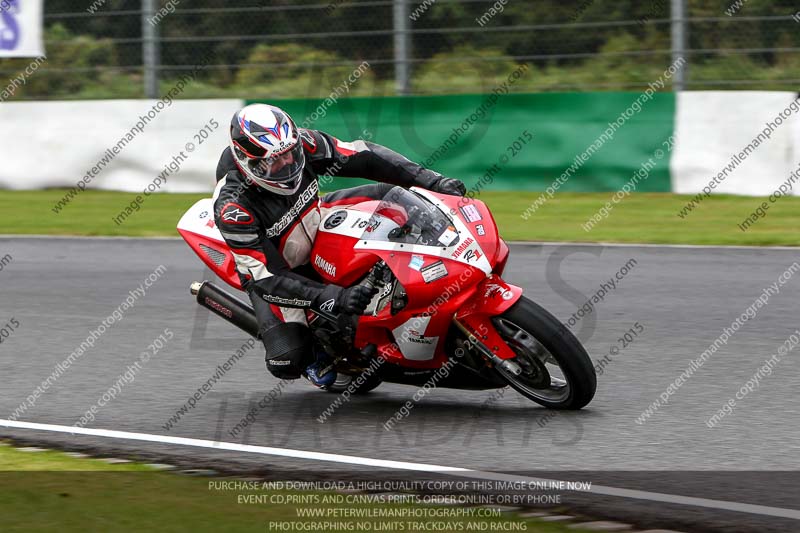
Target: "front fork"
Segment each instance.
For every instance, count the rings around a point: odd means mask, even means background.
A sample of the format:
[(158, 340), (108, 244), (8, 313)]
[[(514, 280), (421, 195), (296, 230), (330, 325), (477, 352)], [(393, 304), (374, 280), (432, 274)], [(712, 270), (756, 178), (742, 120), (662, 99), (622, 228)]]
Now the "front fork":
[(493, 273), (477, 286), (473, 297), (465, 303), (453, 317), (453, 322), (468, 339), (469, 347), (474, 348), (486, 359), (495, 365), (503, 368), (509, 372), (519, 376), (522, 371), (518, 364), (512, 360), (517, 356), (496, 329), (492, 321), (492, 317), (500, 315), (513, 305), (522, 295), (522, 288), (507, 283)]
[[(520, 375), (522, 371), (521, 367), (511, 359), (503, 359), (492, 351), (488, 346), (454, 316), (453, 321), (456, 326), (467, 338), (465, 345), (468, 348), (475, 348), (486, 360), (490, 361), (493, 365), (498, 366), (515, 375)], [(480, 325), (485, 329), (487, 328), (484, 323)], [(501, 341), (501, 345), (505, 345), (505, 341)]]

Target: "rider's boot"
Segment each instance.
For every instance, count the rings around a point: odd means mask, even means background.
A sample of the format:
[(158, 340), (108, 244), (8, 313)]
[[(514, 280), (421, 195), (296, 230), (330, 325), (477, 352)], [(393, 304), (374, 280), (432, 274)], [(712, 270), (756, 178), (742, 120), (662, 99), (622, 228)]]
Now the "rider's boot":
[(336, 379), (337, 373), (334, 368), (333, 359), (323, 350), (315, 348), (316, 361), (307, 367), (305, 371), (306, 378), (314, 385), (322, 389), (326, 389), (334, 383)]

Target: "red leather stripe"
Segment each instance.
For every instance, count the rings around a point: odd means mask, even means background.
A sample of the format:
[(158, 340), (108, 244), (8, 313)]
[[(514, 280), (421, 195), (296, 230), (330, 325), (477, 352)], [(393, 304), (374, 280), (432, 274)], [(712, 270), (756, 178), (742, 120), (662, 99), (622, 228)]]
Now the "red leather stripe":
[(302, 139), (302, 141), (303, 145), (308, 152), (312, 154), (316, 154), (317, 148), (316, 144), (312, 145), (311, 145), (304, 140), (306, 139)]
[(358, 153), (357, 151), (348, 149), (340, 146), (339, 143), (340, 142), (338, 139), (334, 138), (335, 149), (338, 153), (342, 155), (349, 156)]

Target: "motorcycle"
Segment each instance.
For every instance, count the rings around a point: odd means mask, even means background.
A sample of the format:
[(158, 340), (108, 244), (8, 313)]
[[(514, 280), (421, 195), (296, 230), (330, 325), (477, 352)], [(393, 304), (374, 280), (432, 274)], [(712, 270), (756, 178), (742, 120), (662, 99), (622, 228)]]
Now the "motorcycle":
[[(379, 289), (362, 316), (332, 314), (330, 307), (305, 312), (316, 348), (329, 353), (337, 380), (327, 389), (333, 392), (367, 393), (385, 382), (421, 386), (431, 382), (440, 387), (474, 390), (510, 387), (537, 403), (552, 409), (580, 409), (592, 401), (596, 388), (596, 375), (592, 362), (580, 342), (556, 317), (523, 295), (523, 289), (501, 279), (510, 253), (487, 206), (481, 201), (434, 193), (423, 189), (394, 187), (382, 198), (334, 208), (323, 214), (310, 256), (310, 263), (323, 281), (345, 287), (360, 284)], [(212, 199), (202, 199), (189, 209), (178, 223), (178, 232), (206, 265), (228, 285), (241, 290), (233, 256), (214, 223)], [(190, 290), (199, 304), (257, 338), (258, 329), (253, 307), (209, 281), (191, 283)]]

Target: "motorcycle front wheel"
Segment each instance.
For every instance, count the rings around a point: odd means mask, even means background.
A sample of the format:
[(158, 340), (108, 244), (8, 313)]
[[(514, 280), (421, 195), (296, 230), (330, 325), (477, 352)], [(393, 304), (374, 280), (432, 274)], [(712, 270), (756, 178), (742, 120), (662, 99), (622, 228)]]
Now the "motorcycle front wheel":
[(519, 375), (499, 366), (494, 367), (500, 377), (519, 393), (535, 402), (552, 409), (579, 409), (587, 405), (593, 398), (596, 390), (596, 374), (591, 360), (578, 339), (556, 318), (546, 310), (523, 296), (515, 304), (502, 314), (492, 318), (493, 323), (500, 335), (518, 356), (510, 360), (517, 363), (522, 371)]

